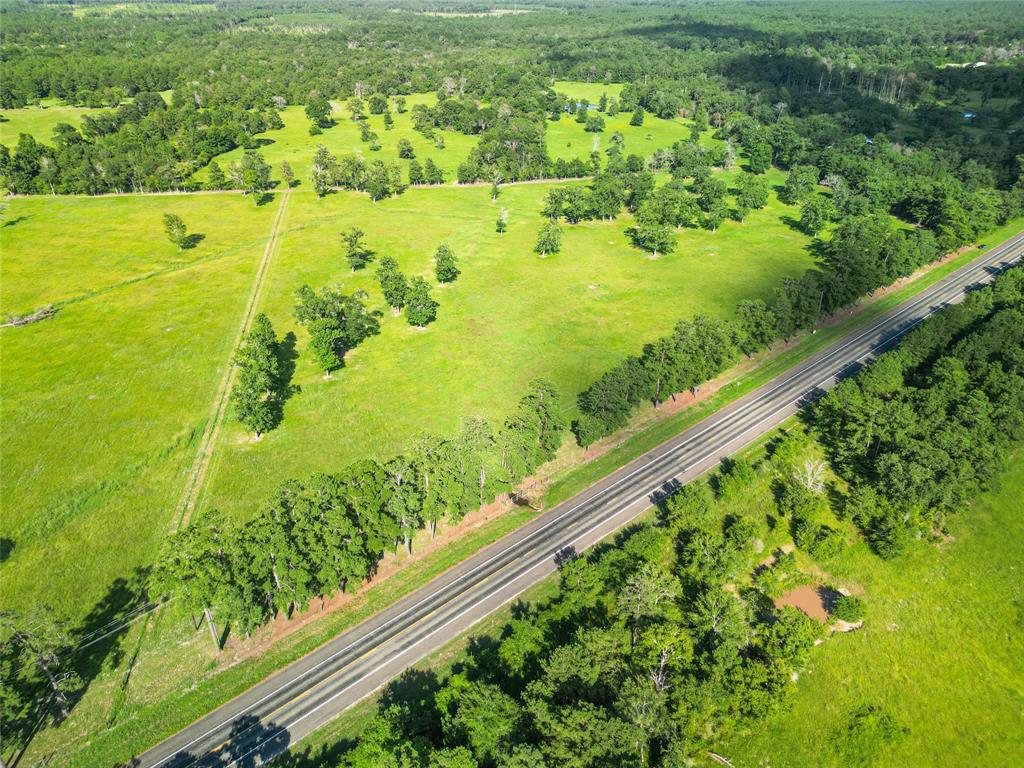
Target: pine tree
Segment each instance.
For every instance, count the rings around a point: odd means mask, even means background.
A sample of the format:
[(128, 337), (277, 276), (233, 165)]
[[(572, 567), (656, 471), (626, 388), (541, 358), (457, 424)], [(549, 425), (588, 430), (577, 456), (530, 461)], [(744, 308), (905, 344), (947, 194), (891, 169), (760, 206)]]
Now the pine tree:
[(415, 159), (410, 161), (408, 169), (408, 179), (410, 185), (416, 185), (424, 183), (424, 173), (422, 165)]
[(221, 167), (215, 161), (210, 163), (207, 182), (204, 187), (209, 190), (221, 190), (226, 188), (228, 184), (228, 179)]

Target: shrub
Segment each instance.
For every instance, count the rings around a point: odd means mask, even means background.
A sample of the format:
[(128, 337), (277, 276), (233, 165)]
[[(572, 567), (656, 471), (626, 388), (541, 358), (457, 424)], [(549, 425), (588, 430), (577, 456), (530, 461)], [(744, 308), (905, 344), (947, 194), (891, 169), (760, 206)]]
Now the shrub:
[(846, 595), (841, 595), (837, 600), (832, 611), (832, 616), (839, 620), (851, 623), (857, 623), (863, 619), (865, 610), (864, 602), (858, 597)]

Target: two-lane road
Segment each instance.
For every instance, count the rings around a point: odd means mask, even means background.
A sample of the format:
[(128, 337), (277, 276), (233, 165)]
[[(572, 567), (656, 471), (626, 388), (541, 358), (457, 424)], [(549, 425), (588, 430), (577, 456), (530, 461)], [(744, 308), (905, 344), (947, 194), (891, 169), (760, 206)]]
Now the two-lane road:
[(147, 768), (258, 765), (375, 690), (553, 571), (557, 552), (587, 548), (641, 514), (666, 487), (690, 481), (786, 419), (941, 307), (961, 300), (968, 290), (991, 281), (998, 272), (1019, 261), (1024, 251), (1024, 232), (976, 259), (888, 313), (654, 449), (573, 498), (548, 511), (370, 619), (338, 637), (146, 752), (133, 764)]

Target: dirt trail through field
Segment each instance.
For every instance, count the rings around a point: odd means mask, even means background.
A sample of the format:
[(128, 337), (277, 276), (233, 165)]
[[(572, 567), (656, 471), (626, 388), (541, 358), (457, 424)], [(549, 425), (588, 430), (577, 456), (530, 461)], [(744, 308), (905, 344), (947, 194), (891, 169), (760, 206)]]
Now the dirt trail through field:
[(186, 484), (175, 511), (171, 526), (172, 532), (188, 523), (201, 490), (220, 428), (227, 410), (230, 392), (236, 375), (236, 368), (232, 363), (232, 359), (246, 332), (250, 329), (261, 294), (272, 255), (277, 250), (291, 190), (286, 188), (281, 194), (281, 198), (257, 272), (251, 293), (243, 313), (241, 324), (231, 349), (231, 357), (227, 362), (226, 369), (219, 383), (209, 419), (202, 435), (197, 453), (186, 479)]

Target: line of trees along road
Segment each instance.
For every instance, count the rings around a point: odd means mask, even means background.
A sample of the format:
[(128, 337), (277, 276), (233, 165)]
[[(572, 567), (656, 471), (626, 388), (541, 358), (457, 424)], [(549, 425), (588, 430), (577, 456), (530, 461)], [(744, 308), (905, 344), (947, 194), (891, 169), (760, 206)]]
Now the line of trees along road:
[[(658, 405), (667, 398), (686, 389), (694, 390), (726, 369), (742, 353), (749, 355), (810, 326), (871, 292), (937, 259), (941, 254), (939, 241), (929, 229), (908, 230), (896, 227), (888, 214), (871, 213), (849, 217), (840, 223), (829, 241), (818, 245), (819, 263), (799, 278), (785, 278), (776, 289), (772, 305), (757, 299), (739, 303), (734, 321), (702, 316), (678, 322), (672, 333), (644, 346), (640, 355), (631, 356), (601, 376), (578, 396), (579, 418), (571, 425), (580, 445), (585, 447), (623, 426), (635, 409), (647, 401)], [(1001, 221), (1017, 210), (1005, 209)]]
[(413, 535), (424, 526), (433, 534), (439, 521), (458, 522), (468, 511), (483, 507), (553, 457), (565, 434), (560, 402), (554, 387), (543, 380), (533, 381), (515, 409), (496, 431), (485, 419), (466, 419), (459, 434), (450, 439), (424, 435), (405, 453), (383, 462), (364, 458), (334, 473), (321, 473), (302, 481), (285, 481), (252, 518), (240, 524), (213, 512), (169, 538), (151, 583), (155, 593), (174, 593), (194, 615), (206, 614), (216, 643), (220, 635), (213, 629), (215, 621), (246, 633), (279, 613), (304, 609), (309, 603), (372, 577), (383, 554), (402, 545), (411, 550)]
[[(787, 522), (795, 542), (818, 562), (829, 562), (848, 545), (850, 519), (882, 557), (895, 556), (914, 538), (942, 528), (946, 514), (961, 508), (1004, 467), (1008, 449), (1024, 438), (1024, 268), (1015, 267), (959, 304), (939, 312), (857, 376), (839, 385), (815, 407), (809, 421), (821, 432), (828, 455), (850, 487), (845, 494), (831, 487), (801, 428), (792, 429), (768, 443), (768, 457), (755, 465), (742, 458), (730, 462), (711, 479), (691, 482), (659, 504), (657, 522), (631, 526), (611, 544), (562, 561), (557, 593), (543, 602), (517, 606), (500, 630), (472, 641), (450, 671), (409, 671), (390, 687), (356, 743), (336, 764), (341, 768), (511, 768), (645, 766), (672, 768), (705, 759), (716, 741), (784, 708), (824, 627), (792, 606), (777, 607), (773, 601), (812, 578), (796, 553), (780, 553), (765, 562), (759, 546), (767, 526)], [(873, 762), (907, 729), (879, 705), (861, 704), (834, 733), (832, 749), (843, 765)], [(866, 618), (863, 599), (837, 593), (828, 618), (855, 623)], [(757, 508), (735, 502), (750, 499), (757, 476), (774, 487)], [(725, 507), (714, 508), (711, 488)], [(842, 504), (833, 516), (830, 496)]]
[(991, 287), (973, 293), (961, 304), (944, 310), (907, 336), (896, 349), (879, 357), (855, 377), (841, 383), (815, 406), (812, 419), (838, 472), (851, 484), (845, 512), (863, 531), (877, 552), (884, 557), (898, 556), (915, 537), (944, 533), (947, 516), (960, 510), (1004, 468), (1010, 449), (1024, 437), (1024, 268), (1016, 267), (999, 277)]

